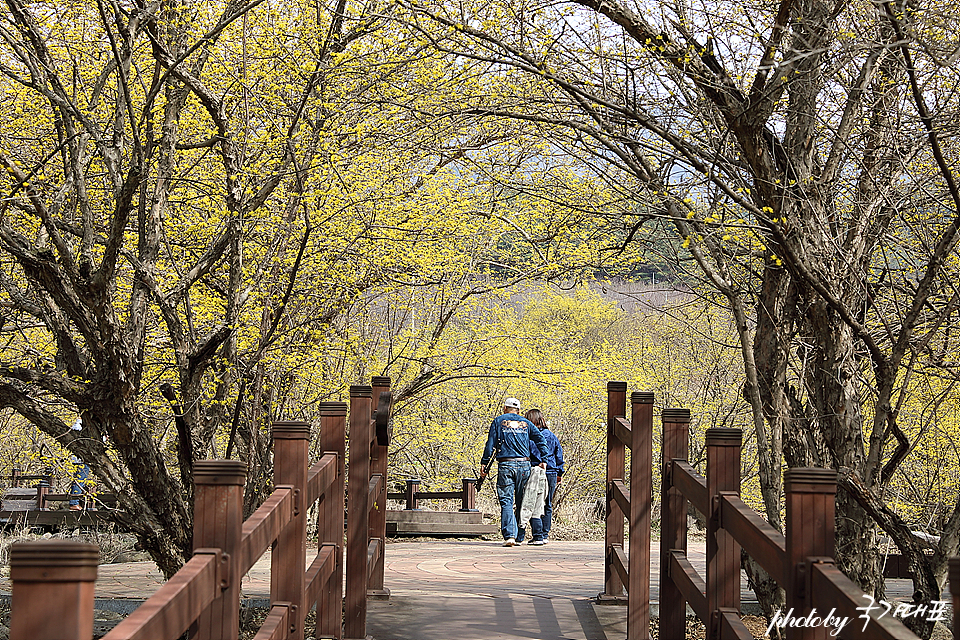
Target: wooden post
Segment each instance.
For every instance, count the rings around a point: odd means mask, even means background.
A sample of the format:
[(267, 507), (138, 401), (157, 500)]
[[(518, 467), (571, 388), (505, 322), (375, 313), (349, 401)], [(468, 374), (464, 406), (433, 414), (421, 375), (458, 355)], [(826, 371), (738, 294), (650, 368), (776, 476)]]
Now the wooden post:
[(629, 568), (627, 636), (629, 640), (646, 640), (649, 636), (650, 612), (650, 544), (651, 536), (653, 413), (654, 393), (634, 391), (631, 395), (631, 428), (632, 434), (630, 479), (629, 554), (628, 558)]
[(625, 477), (625, 446), (616, 435), (615, 424), (616, 419), (625, 417), (627, 383), (610, 380), (607, 385), (607, 443), (605, 544), (604, 591), (598, 595), (598, 602), (606, 604), (626, 604), (624, 593), (624, 586), (613, 564), (614, 547), (623, 548), (624, 514), (613, 497), (613, 480), (623, 481)]
[(14, 543), (10, 549), (10, 577), (12, 585), (10, 640), (91, 640), (93, 633), (94, 588), (99, 560), (99, 548), (93, 544), (55, 540)]
[[(835, 524), (836, 473), (833, 469), (810, 468), (794, 468), (786, 470), (784, 477), (786, 524), (785, 538), (789, 576), (786, 592), (786, 610), (793, 609), (793, 617), (806, 616), (810, 608), (810, 568), (808, 557), (830, 557), (834, 556)], [(827, 628), (822, 626), (812, 628), (790, 627), (786, 629), (788, 640), (824, 640), (827, 636)]]
[[(386, 522), (388, 444), (380, 442), (371, 429), (370, 435), (373, 439), (370, 450), (371, 456), (370, 464), (371, 475), (381, 475), (380, 486), (371, 509), (369, 520), (369, 536), (371, 540), (375, 539), (379, 540), (380, 552), (376, 557), (375, 564), (371, 569), (367, 586), (367, 598), (389, 599), (390, 591), (384, 586)], [(389, 377), (378, 376), (372, 378), (371, 410), (370, 419), (374, 420), (374, 414), (378, 407), (380, 394), (390, 392), (391, 381)]]
[(418, 501), (417, 494), (419, 493), (421, 481), (420, 479), (409, 479), (406, 481), (405, 494), (405, 499), (406, 505), (405, 510), (418, 510)]
[(953, 636), (955, 640), (960, 640), (960, 557), (950, 558), (949, 564), (950, 586), (950, 591), (952, 596), (953, 620)]
[(471, 478), (462, 478), (462, 508), (458, 511), (465, 512), (477, 512), (476, 503), (476, 485), (477, 479)]
[(368, 571), (367, 560), (369, 521), (368, 489), (370, 476), (371, 406), (372, 387), (366, 386), (350, 386), (350, 414), (348, 500), (346, 580), (344, 623), (344, 638), (359, 640), (366, 638), (366, 596)]
[(334, 546), (335, 567), (333, 573), (319, 595), (316, 638), (334, 638), (338, 640), (342, 637), (342, 616), (343, 564), (344, 506), (345, 432), (347, 404), (340, 402), (322, 402), (320, 406), (321, 426), (320, 436), (321, 450), (325, 453), (333, 452), (338, 455), (337, 479), (329, 494), (325, 495), (318, 510), (318, 520), (319, 544)]
[(704, 514), (707, 520), (706, 557), (706, 590), (707, 610), (710, 616), (709, 621), (704, 621), (708, 628), (707, 637), (719, 637), (720, 608), (731, 608), (740, 611), (740, 546), (730, 533), (721, 528), (720, 513), (720, 492), (731, 492), (739, 495), (740, 481), (742, 434), (741, 429), (711, 428), (706, 431), (707, 465), (707, 491), (710, 501), (711, 513)]
[(686, 603), (669, 574), (671, 550), (687, 552), (687, 501), (680, 491), (672, 485), (672, 460), (687, 460), (689, 453), (689, 430), (690, 412), (686, 409), (664, 409), (662, 416), (663, 429), (662, 444), (661, 534), (660, 583), (660, 638), (685, 638), (686, 612)]
[(18, 488), (21, 482), (20, 478), (23, 474), (22, 469), (15, 467), (11, 469), (10, 484), (11, 488)]
[(274, 487), (291, 486), (295, 491), (294, 518), (280, 533), (272, 550), (271, 569), (271, 602), (290, 602), (291, 631), (286, 640), (304, 640), (305, 607), (306, 535), (306, 510), (304, 506), (304, 496), (307, 480), (310, 425), (304, 422), (274, 422), (272, 431), (274, 454)]
[(50, 484), (44, 478), (38, 481), (36, 486), (37, 494), (36, 501), (38, 510), (46, 510), (49, 508), (46, 503), (46, 496), (50, 490)]
[(193, 549), (218, 548), (225, 554), (227, 585), (222, 591), (221, 596), (212, 602), (196, 621), (191, 637), (197, 640), (231, 640), (238, 637), (240, 602), (239, 550), (242, 531), (243, 493), (246, 477), (246, 464), (231, 460), (202, 460), (194, 465), (193, 474), (195, 486), (194, 507)]

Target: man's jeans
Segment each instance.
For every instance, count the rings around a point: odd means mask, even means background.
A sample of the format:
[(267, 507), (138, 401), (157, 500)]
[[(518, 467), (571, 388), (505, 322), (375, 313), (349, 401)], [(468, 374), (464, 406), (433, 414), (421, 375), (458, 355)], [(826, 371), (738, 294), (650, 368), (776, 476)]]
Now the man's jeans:
[(520, 504), (530, 473), (531, 466), (529, 461), (512, 460), (514, 461), (498, 461), (497, 491), (501, 510), (501, 530), (504, 539), (514, 538), (518, 543), (523, 539), (524, 531), (522, 527), (518, 529), (518, 520), (520, 509)]
[(552, 500), (557, 484), (557, 474), (548, 472), (546, 475), (548, 488), (544, 503), (544, 512), (541, 518), (532, 518), (530, 522), (532, 535), (533, 540), (546, 540), (551, 529), (553, 505)]

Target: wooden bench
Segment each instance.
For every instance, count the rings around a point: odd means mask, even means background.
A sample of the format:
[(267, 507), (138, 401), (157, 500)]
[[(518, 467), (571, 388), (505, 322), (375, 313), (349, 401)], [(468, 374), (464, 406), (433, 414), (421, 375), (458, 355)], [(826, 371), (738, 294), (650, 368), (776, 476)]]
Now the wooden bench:
[[(4, 490), (0, 502), (0, 526), (22, 526), (63, 527), (92, 526), (108, 519), (110, 509), (116, 505), (116, 495), (84, 493), (84, 494), (50, 493), (53, 476), (52, 470), (42, 474), (26, 475), (16, 468), (6, 477), (10, 486)], [(65, 503), (77, 499), (83, 508), (79, 510), (69, 510)], [(36, 482), (35, 486), (21, 486), (29, 482)], [(51, 506), (58, 503), (58, 507)]]
[[(387, 510), (386, 515), (386, 533), (392, 536), (458, 536), (462, 537), (487, 535), (497, 533), (499, 529), (496, 524), (484, 524), (482, 515), (476, 508), (476, 478), (463, 478), (461, 491), (420, 492), (420, 479), (411, 479), (406, 481), (406, 487), (403, 493), (389, 493), (387, 498), (406, 501), (405, 510)], [(419, 509), (419, 500), (458, 500), (462, 503), (460, 511), (436, 511)]]

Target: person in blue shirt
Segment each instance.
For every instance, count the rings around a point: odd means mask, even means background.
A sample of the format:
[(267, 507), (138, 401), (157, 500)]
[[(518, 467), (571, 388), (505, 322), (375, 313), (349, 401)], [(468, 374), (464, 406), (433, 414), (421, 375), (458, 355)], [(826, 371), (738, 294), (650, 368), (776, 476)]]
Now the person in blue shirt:
[[(69, 510), (74, 511), (78, 511), (83, 509), (80, 503), (80, 496), (84, 494), (89, 483), (90, 467), (77, 456), (72, 456), (70, 461), (74, 464), (73, 477), (70, 489), (69, 495), (78, 497), (69, 499)], [(82, 428), (82, 418), (78, 417), (71, 427), (72, 431), (80, 431)]]
[(556, 487), (560, 484), (564, 470), (563, 450), (556, 435), (550, 430), (539, 409), (529, 409), (524, 416), (538, 428), (547, 445), (539, 451), (536, 457), (545, 464), (548, 488), (544, 504), (544, 512), (541, 518), (532, 518), (530, 522), (532, 538), (528, 544), (537, 545), (542, 545), (547, 543), (552, 524), (553, 498)]
[[(503, 546), (512, 547), (522, 541), (525, 533), (522, 524), (518, 523), (520, 504), (531, 470), (531, 442), (541, 450), (546, 449), (546, 443), (539, 429), (532, 423), (520, 415), (520, 402), (514, 398), (508, 398), (504, 401), (503, 414), (494, 419), (490, 427), (486, 444), (481, 460), (481, 468), (486, 470), (489, 461), (495, 454), (497, 462), (497, 490), (501, 511), (501, 529), (504, 541)], [(481, 472), (481, 477), (485, 476), (486, 472)]]

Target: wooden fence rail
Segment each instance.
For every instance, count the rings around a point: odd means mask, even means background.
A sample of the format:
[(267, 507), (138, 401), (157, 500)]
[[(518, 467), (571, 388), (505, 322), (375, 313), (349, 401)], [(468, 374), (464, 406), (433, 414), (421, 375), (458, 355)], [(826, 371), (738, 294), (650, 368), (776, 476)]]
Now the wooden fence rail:
[(8, 482), (10, 487), (21, 487), (23, 483), (32, 481), (45, 482), (48, 486), (52, 485), (54, 473), (52, 468), (47, 468), (43, 474), (24, 474), (22, 469), (18, 467), (11, 468), (11, 475), (3, 477)]
[[(15, 529), (30, 527), (40, 527), (49, 530), (94, 527), (114, 521), (124, 515), (117, 510), (117, 495), (96, 491), (94, 487), (84, 482), (79, 483), (79, 493), (53, 493), (55, 475), (52, 467), (47, 467), (41, 474), (25, 474), (21, 468), (13, 467), (9, 475), (0, 476), (5, 485), (0, 488), (0, 526)], [(67, 505), (75, 501), (79, 508)]]
[[(862, 622), (866, 603), (863, 592), (834, 565), (836, 471), (812, 467), (788, 469), (784, 474), (786, 536), (779, 533), (740, 500), (740, 458), (742, 435), (740, 429), (714, 428), (706, 430), (706, 478), (699, 476), (687, 460), (689, 413), (681, 410), (665, 410), (663, 416), (662, 548), (660, 618), (660, 637), (684, 637), (686, 604), (706, 625), (708, 638), (747, 640), (754, 638), (740, 620), (740, 560), (741, 546), (786, 590), (786, 611), (796, 618), (804, 618), (812, 611), (848, 618), (855, 623), (845, 627), (839, 637), (884, 640), (916, 640), (916, 636), (892, 615), (884, 616), (882, 606), (870, 612), (866, 627)], [(706, 578), (700, 576), (686, 558), (686, 506), (687, 500), (707, 518)], [(825, 639), (833, 629), (824, 624), (785, 627), (787, 640)], [(954, 594), (958, 588), (957, 576), (952, 576)], [(954, 627), (954, 638), (960, 638), (960, 629)]]
[[(628, 640), (647, 638), (650, 619), (649, 595), (652, 486), (653, 407), (654, 393), (634, 392), (631, 396), (631, 421), (625, 420), (626, 383), (610, 382), (608, 386), (607, 473), (605, 549), (605, 573), (604, 592), (598, 595), (599, 602), (628, 602)], [(630, 532), (629, 555), (625, 554), (623, 543), (624, 517), (628, 519)], [(627, 447), (631, 450), (630, 484), (626, 485), (625, 463)]]
[[(846, 627), (840, 637), (886, 640), (913, 640), (917, 637), (892, 616), (872, 611), (865, 632), (863, 622), (864, 593), (834, 566), (834, 510), (837, 477), (833, 470), (808, 468), (790, 469), (785, 474), (786, 536), (777, 531), (739, 498), (742, 434), (738, 429), (708, 429), (706, 433), (706, 477), (700, 476), (688, 461), (690, 412), (684, 408), (662, 410), (662, 448), (660, 603), (659, 633), (662, 638), (685, 638), (687, 604), (707, 626), (707, 639), (752, 639), (740, 617), (740, 559), (742, 546), (787, 592), (786, 608), (801, 618), (815, 608), (823, 614), (830, 612), (857, 622)], [(627, 640), (649, 639), (649, 556), (653, 394), (636, 392), (631, 395), (631, 421), (625, 419), (626, 383), (610, 382), (608, 386), (606, 558), (604, 592), (598, 595), (598, 602), (627, 602)], [(687, 503), (706, 515), (706, 576), (700, 576), (687, 559)], [(960, 639), (960, 559), (953, 558), (949, 569), (954, 613), (954, 638)], [(823, 626), (786, 628), (787, 639), (824, 639), (832, 629)], [(629, 516), (630, 554), (623, 553), (623, 516)], [(631, 449), (630, 488), (625, 483), (625, 449)]]
[[(192, 640), (235, 639), (239, 633), (240, 581), (262, 554), (271, 547), (271, 609), (256, 639), (304, 640), (306, 613), (317, 604), (315, 638), (365, 638), (365, 605), (361, 604), (362, 618), (349, 624), (343, 613), (357, 615), (358, 604), (348, 596), (352, 586), (363, 600), (369, 584), (382, 586), (383, 526), (372, 515), (385, 509), (384, 478), (390, 407), (389, 378), (375, 378), (373, 387), (353, 387), (351, 395), (351, 479), (358, 468), (367, 475), (357, 478), (351, 498), (362, 504), (348, 527), (347, 558), (348, 608), (343, 603), (344, 470), (347, 405), (339, 402), (321, 403), (321, 458), (308, 466), (310, 424), (299, 422), (278, 422), (273, 425), (274, 491), (255, 513), (242, 522), (242, 502), (246, 471), (244, 463), (231, 460), (200, 461), (195, 465), (194, 556), (156, 593), (105, 636), (105, 640), (174, 640), (189, 630)], [(96, 546), (60, 541), (15, 544), (11, 548), (11, 579), (13, 583), (11, 640), (88, 639), (92, 637), (94, 584), (99, 553)], [(318, 550), (307, 568), (306, 563), (306, 518), (309, 508), (318, 501)], [(378, 413), (373, 413), (370, 400), (373, 389), (379, 393)], [(47, 615), (53, 606), (59, 615)]]

